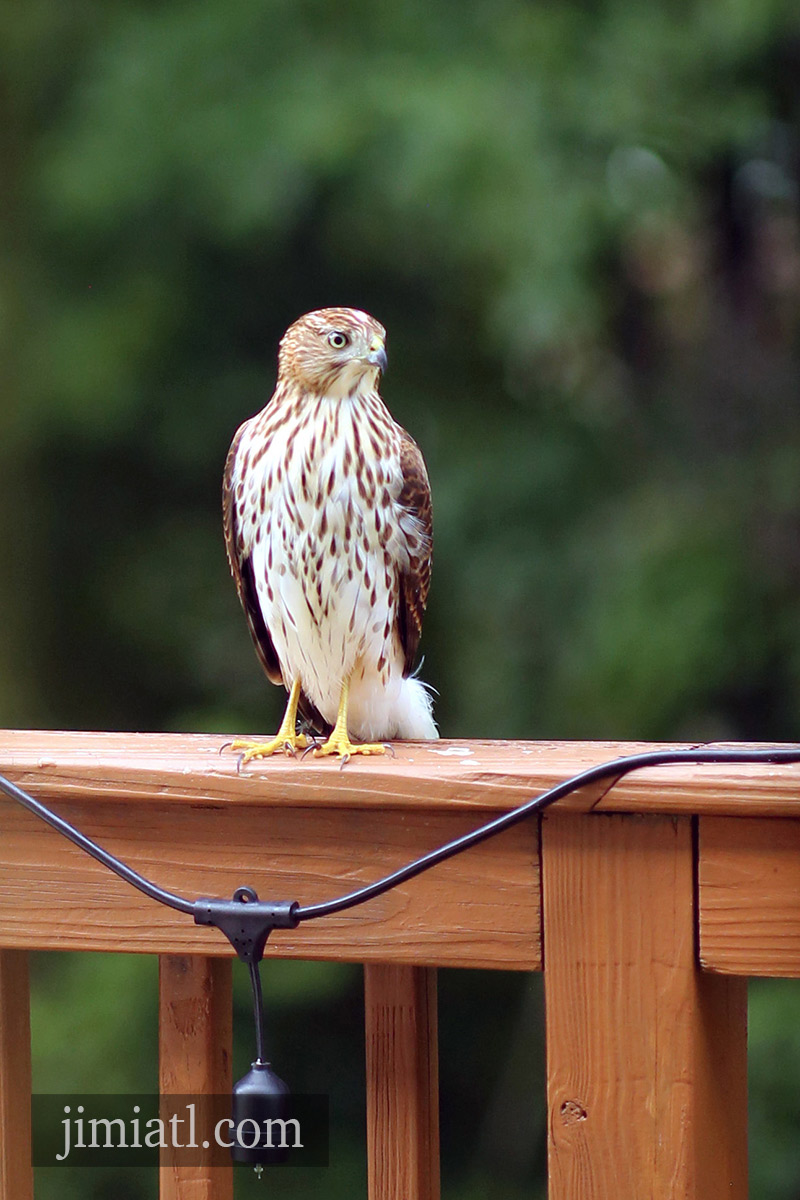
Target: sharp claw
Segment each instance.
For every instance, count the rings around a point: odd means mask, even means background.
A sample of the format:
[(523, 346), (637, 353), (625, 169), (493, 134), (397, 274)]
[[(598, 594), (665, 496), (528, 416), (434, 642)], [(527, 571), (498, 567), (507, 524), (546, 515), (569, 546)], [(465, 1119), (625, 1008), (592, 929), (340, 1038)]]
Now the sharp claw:
[(306, 733), (307, 744), (303, 749), (301, 755), (301, 762), (310, 753), (317, 749), (323, 743), (310, 731)]
[(218, 754), (221, 755), (225, 749), (230, 748), (233, 744), (233, 739), (231, 739), (221, 745), (218, 751)]
[(390, 753), (393, 758), (396, 758), (396, 752), (394, 746), (390, 743), (383, 743), (385, 750)]

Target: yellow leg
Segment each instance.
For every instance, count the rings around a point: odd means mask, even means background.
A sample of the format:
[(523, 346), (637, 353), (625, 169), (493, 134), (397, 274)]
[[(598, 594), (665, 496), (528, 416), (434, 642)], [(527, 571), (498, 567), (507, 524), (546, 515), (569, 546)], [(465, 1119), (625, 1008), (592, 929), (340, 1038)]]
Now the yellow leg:
[(268, 757), (280, 751), (293, 755), (299, 749), (305, 749), (309, 743), (305, 735), (296, 733), (297, 714), (301, 687), (300, 680), (296, 679), (293, 683), (282, 722), (277, 735), (272, 740), (265, 743), (254, 742), (246, 739), (237, 739), (230, 744), (230, 749), (244, 751), (239, 762), (240, 767), (257, 758)]
[(342, 688), (336, 724), (328, 740), (323, 745), (314, 748), (314, 754), (318, 756), (338, 755), (344, 763), (353, 755), (357, 754), (370, 755), (376, 755), (386, 753), (387, 746), (379, 743), (373, 743), (355, 744), (350, 741), (347, 728), (347, 713), (349, 693), (349, 680), (345, 680)]

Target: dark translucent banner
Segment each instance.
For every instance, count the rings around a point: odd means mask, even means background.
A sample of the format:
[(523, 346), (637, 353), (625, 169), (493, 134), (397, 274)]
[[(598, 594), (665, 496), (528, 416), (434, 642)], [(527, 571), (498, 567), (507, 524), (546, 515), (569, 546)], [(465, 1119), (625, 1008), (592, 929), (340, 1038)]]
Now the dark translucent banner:
[(279, 1117), (273, 1113), (244, 1117), (234, 1124), (231, 1094), (209, 1096), (175, 1095), (36, 1094), (32, 1097), (33, 1165), (38, 1167), (135, 1166), (223, 1166), (231, 1163), (231, 1147), (238, 1141), (245, 1151), (264, 1150), (265, 1170), (273, 1166), (325, 1167), (328, 1163), (328, 1097), (319, 1095), (293, 1095), (282, 1098), (285, 1102)]

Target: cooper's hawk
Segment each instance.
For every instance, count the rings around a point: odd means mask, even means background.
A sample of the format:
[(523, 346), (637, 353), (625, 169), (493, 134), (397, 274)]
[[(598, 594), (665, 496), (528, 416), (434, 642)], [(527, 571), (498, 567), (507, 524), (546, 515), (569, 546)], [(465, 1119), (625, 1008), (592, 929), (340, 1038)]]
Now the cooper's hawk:
[(225, 535), (230, 566), (259, 658), (270, 680), (290, 692), (287, 707), (277, 737), (263, 744), (237, 741), (232, 746), (244, 750), (242, 761), (308, 746), (305, 734), (297, 732), (298, 712), (328, 737), (314, 752), (320, 755), (382, 754), (382, 739), (436, 739), (428, 688), (412, 674), (430, 582), (432, 529), (430, 489), (423, 456), (410, 436), (395, 422), (377, 392), (378, 379), (386, 366), (385, 329), (365, 312), (332, 307), (307, 314), (293, 324), (280, 342), (278, 382), (268, 406), (238, 429), (227, 457), (223, 488)]

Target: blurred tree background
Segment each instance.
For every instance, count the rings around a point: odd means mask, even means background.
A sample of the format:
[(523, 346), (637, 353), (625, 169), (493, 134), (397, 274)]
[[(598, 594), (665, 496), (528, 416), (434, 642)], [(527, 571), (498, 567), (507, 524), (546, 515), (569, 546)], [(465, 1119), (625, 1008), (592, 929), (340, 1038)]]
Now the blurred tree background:
[[(225, 565), (218, 503), (221, 468), (233, 430), (271, 394), (278, 336), (303, 310), (343, 303), (371, 310), (389, 329), (386, 402), (427, 453), (437, 521), (434, 584), (423, 643), (442, 733), (451, 736), (797, 739), (800, 728), (800, 18), (791, 0), (483, 0), (334, 5), (317, 0), (33, 0), (0, 13), (0, 347), (0, 722), (12, 726), (272, 732), (282, 701), (258, 669)], [(538, 983), (513, 977), (443, 973), (444, 1196), (510, 1199), (544, 1193), (542, 1103), (525, 1072), (541, 1059)], [(36, 1016), (39, 1090), (147, 1088), (155, 1082), (154, 975), (149, 961), (51, 955), (37, 962)], [(323, 1188), (331, 1200), (364, 1193), (358, 969), (280, 963), (267, 973), (285, 1075), (334, 1095), (336, 1155)], [(800, 1194), (800, 996), (794, 985), (752, 985), (753, 1198), (795, 1200)], [(155, 1196), (148, 1178), (50, 1180), (42, 1173), (41, 1196)], [(270, 1194), (308, 1197), (320, 1182), (286, 1176)]]

